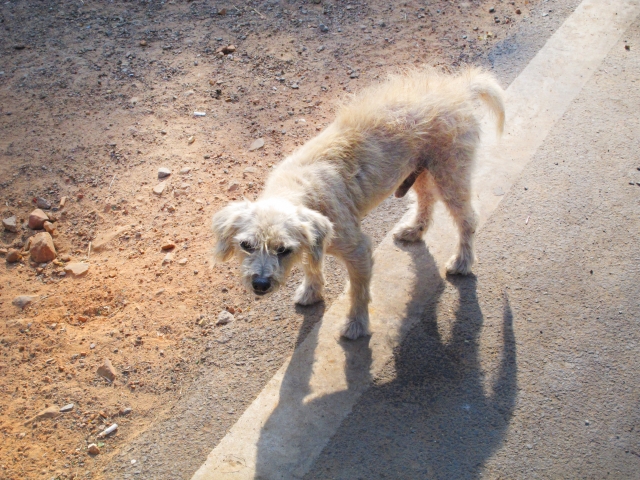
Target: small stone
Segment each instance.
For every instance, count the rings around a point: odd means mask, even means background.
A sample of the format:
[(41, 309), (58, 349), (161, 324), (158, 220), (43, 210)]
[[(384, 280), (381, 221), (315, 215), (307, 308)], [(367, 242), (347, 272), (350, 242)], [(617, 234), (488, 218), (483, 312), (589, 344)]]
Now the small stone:
[(178, 261), (179, 266), (180, 265), (184, 265), (186, 264), (188, 260), (187, 258), (184, 258)]
[(44, 222), (49, 220), (47, 214), (40, 209), (36, 209), (30, 213), (28, 223), (29, 228), (35, 230), (42, 229)]
[(244, 173), (247, 174), (255, 174), (257, 171), (258, 170), (254, 167), (247, 167), (244, 169)]
[(357, 72), (353, 72), (350, 74), (350, 78), (355, 79), (355, 78), (359, 78), (359, 73)]
[(166, 187), (166, 182), (161, 182), (153, 188), (153, 193), (157, 195), (162, 195)]
[(5, 219), (2, 221), (4, 229), (10, 232), (16, 233), (18, 232), (18, 228), (17, 219), (15, 215)]
[(165, 178), (171, 175), (171, 170), (165, 167), (162, 167), (158, 169), (158, 178)]
[(147, 44), (146, 40), (141, 40), (139, 43), (139, 45), (145, 47), (143, 46), (147, 46)]
[(166, 241), (162, 244), (161, 249), (164, 250), (171, 250), (175, 248), (176, 246), (176, 244), (174, 242), (170, 241)]
[(47, 210), (51, 208), (51, 206), (50, 202), (43, 198), (37, 198), (36, 202), (36, 206), (41, 209), (46, 210)]
[(6, 257), (6, 262), (9, 263), (14, 263), (19, 261), (22, 257), (22, 255), (20, 251), (16, 249), (9, 249), (9, 250)]
[(128, 415), (132, 412), (132, 408), (128, 407), (126, 408), (120, 409), (119, 414), (122, 416), (124, 416)]
[(188, 144), (193, 144), (195, 141), (195, 136), (190, 136), (188, 139)]
[(97, 370), (97, 374), (102, 377), (112, 382), (116, 379), (116, 372), (114, 368), (109, 359), (105, 359), (103, 363)]
[(20, 295), (22, 296), (15, 297), (12, 302), (13, 305), (22, 309), (24, 309), (26, 306), (30, 304), (38, 298), (37, 296), (24, 295)]
[(67, 198), (66, 196), (62, 196), (60, 200), (59, 207), (60, 209), (64, 208), (65, 204), (66, 204)]
[(191, 167), (183, 167), (179, 172), (179, 174), (184, 175), (189, 174), (191, 171)]
[(299, 89), (299, 85), (296, 83), (292, 83), (290, 87), (293, 89)]
[(625, 50), (630, 51), (631, 47), (630, 45), (625, 45)]
[(33, 422), (42, 420), (47, 419), (52, 419), (58, 417), (60, 414), (59, 409), (60, 408), (54, 405), (47, 408), (41, 411), (36, 415), (30, 419), (25, 422), (24, 425), (28, 425)]
[(319, 24), (319, 28), (321, 32), (325, 33), (329, 31), (329, 29), (326, 25), (322, 24)]
[(92, 350), (96, 348), (96, 344), (95, 343), (91, 343), (90, 345), (90, 349)]
[(46, 263), (56, 259), (56, 252), (51, 235), (46, 232), (42, 232), (35, 235), (31, 238), (30, 255), (32, 260), (37, 263)]
[(92, 455), (96, 455), (100, 454), (100, 450), (98, 446), (95, 444), (90, 444), (88, 447), (88, 453)]
[(233, 192), (239, 189), (240, 186), (238, 182), (232, 182), (228, 188), (228, 192)]
[(233, 53), (236, 51), (236, 47), (233, 45), (227, 45), (229, 46), (225, 46), (218, 49), (218, 52), (220, 52), (226, 55)]
[(48, 233), (54, 236), (55, 228), (54, 224), (48, 221), (45, 221), (43, 225), (44, 230)]
[(173, 260), (173, 254), (171, 253), (167, 253), (163, 259), (162, 263), (163, 265), (170, 264)]
[(515, 13), (519, 15), (522, 13), (520, 9), (516, 9)]
[(220, 312), (217, 318), (216, 325), (225, 325), (233, 321), (234, 319), (234, 315), (229, 312), (225, 310)]
[(69, 412), (73, 410), (75, 406), (73, 403), (70, 403), (60, 408), (59, 412), (62, 413), (64, 413)]
[(78, 262), (73, 262), (75, 263), (70, 263), (65, 266), (64, 270), (66, 274), (71, 274), (75, 277), (79, 277), (85, 275), (88, 271), (90, 264), (86, 263)]
[(262, 148), (263, 147), (264, 147), (265, 142), (263, 138), (258, 138), (250, 145), (249, 150), (250, 151), (254, 151)]
[(489, 13), (493, 13), (495, 12), (495, 8), (494, 7), (490, 7), (492, 8), (489, 8)]

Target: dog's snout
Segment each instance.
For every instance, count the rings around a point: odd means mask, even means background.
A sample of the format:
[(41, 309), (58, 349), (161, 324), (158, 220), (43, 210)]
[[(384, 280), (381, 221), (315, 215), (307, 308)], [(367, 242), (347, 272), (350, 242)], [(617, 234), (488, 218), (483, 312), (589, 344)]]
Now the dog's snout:
[(271, 287), (271, 282), (269, 278), (263, 277), (256, 277), (252, 279), (252, 286), (256, 293), (266, 293)]

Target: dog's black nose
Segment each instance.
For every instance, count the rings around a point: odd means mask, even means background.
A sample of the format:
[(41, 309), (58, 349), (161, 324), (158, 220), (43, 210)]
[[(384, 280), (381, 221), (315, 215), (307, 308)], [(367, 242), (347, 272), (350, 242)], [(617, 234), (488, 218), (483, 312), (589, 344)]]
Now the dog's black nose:
[(270, 281), (268, 278), (262, 277), (257, 277), (252, 280), (252, 286), (254, 290), (258, 293), (265, 293), (270, 289), (271, 285)]

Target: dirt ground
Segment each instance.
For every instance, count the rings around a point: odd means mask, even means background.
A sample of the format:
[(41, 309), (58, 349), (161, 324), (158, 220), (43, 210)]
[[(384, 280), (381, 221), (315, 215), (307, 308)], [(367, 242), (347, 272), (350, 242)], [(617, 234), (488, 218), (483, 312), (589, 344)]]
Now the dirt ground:
[[(202, 369), (219, 369), (220, 399), (227, 405), (217, 428), (226, 429), (253, 398), (234, 394), (233, 382), (250, 383), (257, 393), (312, 325), (289, 299), (296, 275), (283, 292), (259, 302), (242, 289), (235, 277), (236, 264), (212, 266), (209, 218), (229, 200), (256, 197), (271, 166), (330, 122), (338, 100), (404, 66), (428, 64), (448, 70), (477, 61), (530, 11), (526, 2), (430, 2), (254, 1), (237, 4), (221, 2), (79, 2), (4, 2), (0, 8), (0, 218), (17, 217), (17, 233), (4, 229), (0, 234), (1, 255), (8, 257), (12, 249), (24, 252), (21, 261), (0, 265), (0, 478), (101, 478), (106, 464), (137, 436), (164, 418)], [(29, 238), (38, 233), (26, 225), (39, 200), (52, 223), (57, 259), (40, 265), (29, 258)], [(343, 290), (345, 276), (333, 261), (328, 267), (328, 303)], [(117, 374), (113, 383), (96, 373), (107, 358)], [(64, 268), (76, 262), (89, 263), (88, 272), (78, 277)], [(228, 325), (215, 324), (223, 309), (235, 315)], [(116, 433), (99, 439), (98, 434), (115, 423)], [(32, 296), (25, 307), (16, 306), (16, 296)], [(170, 169), (170, 176), (159, 180), (160, 167)], [(100, 454), (88, 454), (88, 445), (97, 444)], [(257, 139), (264, 139), (263, 148), (250, 149)], [(37, 415), (49, 407), (49, 419)], [(59, 413), (59, 408), (70, 404), (70, 411)], [(160, 195), (152, 189), (164, 185)]]

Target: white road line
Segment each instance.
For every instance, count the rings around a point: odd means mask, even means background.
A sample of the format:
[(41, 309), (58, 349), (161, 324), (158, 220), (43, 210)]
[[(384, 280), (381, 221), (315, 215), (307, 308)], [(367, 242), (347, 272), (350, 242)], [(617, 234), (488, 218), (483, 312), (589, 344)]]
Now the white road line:
[[(345, 296), (337, 300), (292, 356), (281, 368), (209, 456), (207, 460), (195, 474), (192, 480), (219, 479), (291, 479), (303, 477), (363, 392), (369, 388), (371, 380), (388, 361), (408, 330), (418, 321), (420, 313), (429, 302), (440, 274), (433, 261), (441, 266), (451, 253), (455, 237), (450, 221), (441, 209), (426, 239), (429, 251), (418, 246), (400, 250), (388, 235), (376, 251), (371, 310), (372, 337), (354, 342), (342, 342), (336, 333), (348, 308)], [(495, 187), (508, 191), (521, 171), (613, 46), (640, 12), (638, 0), (584, 0), (545, 45), (507, 90), (507, 129), (499, 144), (492, 139), (486, 140), (480, 153), (474, 182), (476, 202), (482, 225), (503, 198), (494, 194)], [(428, 265), (434, 281), (426, 279), (416, 282), (415, 268), (425, 269)]]

